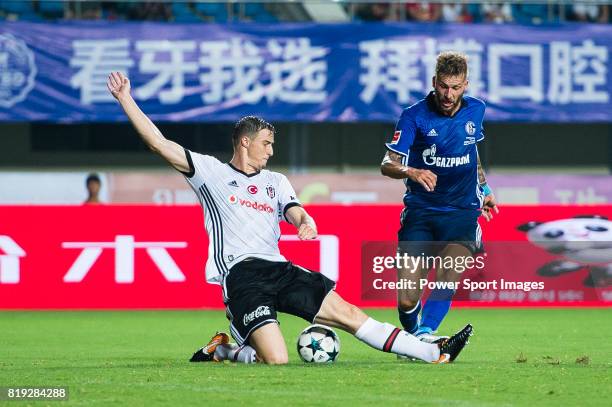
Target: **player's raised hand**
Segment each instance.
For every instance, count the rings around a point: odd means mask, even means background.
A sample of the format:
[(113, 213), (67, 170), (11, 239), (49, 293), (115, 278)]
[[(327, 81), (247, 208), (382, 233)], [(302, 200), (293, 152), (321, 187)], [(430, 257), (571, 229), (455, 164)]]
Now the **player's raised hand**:
[(306, 223), (302, 223), (304, 224), (301, 224), (298, 230), (298, 238), (301, 240), (311, 240), (316, 238), (317, 236), (317, 232), (315, 228), (314, 228), (310, 225)]
[(435, 188), (437, 181), (437, 175), (432, 172), (433, 171), (413, 168), (410, 168), (408, 172), (407, 171), (408, 176), (412, 181), (417, 182), (422, 185), (425, 190), (431, 193)]
[(107, 86), (112, 95), (117, 99), (120, 99), (121, 97), (129, 95), (130, 91), (130, 81), (125, 75), (120, 72), (112, 72), (109, 76), (107, 82)]
[(481, 211), (482, 215), (488, 222), (493, 218), (493, 212), (498, 215), (499, 211), (495, 197), (493, 192), (485, 197)]

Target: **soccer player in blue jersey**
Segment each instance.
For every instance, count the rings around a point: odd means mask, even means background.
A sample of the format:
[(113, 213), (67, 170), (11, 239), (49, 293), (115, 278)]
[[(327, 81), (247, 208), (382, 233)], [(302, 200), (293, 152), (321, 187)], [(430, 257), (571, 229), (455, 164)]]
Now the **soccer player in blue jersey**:
[[(481, 214), (489, 221), (498, 210), (495, 198), (486, 182), (478, 154), (476, 143), (484, 139), (483, 122), (485, 103), (477, 98), (464, 95), (468, 82), (467, 57), (457, 52), (442, 52), (437, 59), (435, 74), (432, 80), (434, 90), (424, 99), (405, 109), (397, 123), (392, 140), (386, 144), (387, 152), (381, 164), (381, 174), (396, 179), (404, 179), (407, 189), (403, 200), (405, 207), (401, 214), (401, 225), (398, 235), (398, 252), (423, 259), (429, 256), (440, 258), (467, 259), (481, 248), (481, 230), (477, 220)], [(436, 342), (441, 338), (434, 335), (449, 310), (454, 289), (435, 289), (423, 306), (421, 302), (422, 289), (415, 289), (398, 291), (398, 306), (399, 318), (405, 330), (428, 342)], [(422, 262), (418, 267), (408, 268), (398, 267), (398, 280), (418, 281), (427, 277), (430, 268)], [(438, 281), (457, 282), (460, 276), (459, 270), (444, 267), (434, 260)]]

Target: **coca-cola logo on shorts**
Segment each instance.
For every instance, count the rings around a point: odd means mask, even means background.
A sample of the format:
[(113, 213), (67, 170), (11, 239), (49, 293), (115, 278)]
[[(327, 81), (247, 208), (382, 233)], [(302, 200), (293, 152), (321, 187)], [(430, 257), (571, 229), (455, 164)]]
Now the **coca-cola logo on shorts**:
[(251, 322), (257, 318), (261, 317), (262, 316), (267, 316), (271, 315), (271, 310), (270, 312), (269, 306), (259, 306), (257, 309), (248, 314), (244, 314), (243, 322), (244, 326), (246, 326)]

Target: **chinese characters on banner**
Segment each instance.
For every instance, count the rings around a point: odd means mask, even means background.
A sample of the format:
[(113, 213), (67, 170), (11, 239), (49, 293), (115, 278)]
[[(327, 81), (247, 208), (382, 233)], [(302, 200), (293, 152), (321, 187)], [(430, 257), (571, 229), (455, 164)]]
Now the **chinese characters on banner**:
[[(307, 37), (283, 41), (269, 40), (262, 50), (252, 42), (236, 38), (225, 41), (135, 41), (134, 49), (140, 53), (140, 60), (130, 57), (130, 40), (76, 40), (72, 43), (74, 52), (70, 65), (79, 69), (71, 78), (72, 87), (80, 90), (82, 104), (113, 102), (113, 98), (106, 89), (106, 81), (109, 71), (121, 71), (129, 76), (132, 68), (149, 77), (147, 81), (135, 89), (136, 98), (142, 100), (157, 98), (161, 104), (175, 104), (181, 102), (188, 91), (185, 85), (185, 74), (198, 74), (203, 104), (215, 104), (238, 98), (243, 103), (254, 104), (264, 100), (271, 102), (278, 100), (287, 103), (320, 103), (326, 98), (327, 70), (324, 47), (313, 47)], [(195, 55), (199, 56), (188, 61), (186, 54)], [(158, 57), (167, 58), (160, 61)]]
[[(453, 50), (465, 53), (469, 59), (469, 94), (483, 99), (489, 104), (487, 120), (611, 121), (610, 105), (611, 75), (608, 69), (609, 49), (612, 44), (612, 27), (583, 25), (548, 27), (499, 26), (494, 29), (488, 26), (444, 26), (425, 32), (419, 24), (359, 25), (276, 25), (273, 33), (267, 25), (215, 26), (199, 25), (196, 31), (189, 25), (142, 24), (134, 31), (135, 24), (115, 23), (112, 28), (82, 24), (77, 31), (61, 24), (0, 23), (0, 66), (3, 70), (0, 86), (0, 120), (115, 121), (124, 119), (104, 84), (110, 71), (122, 71), (130, 77), (134, 96), (155, 120), (224, 121), (257, 111), (272, 120), (334, 121), (395, 120), (398, 112), (425, 96), (430, 90), (437, 55), (442, 51)], [(51, 60), (43, 56), (40, 36), (46, 33), (46, 42), (58, 42), (58, 58)], [(53, 72), (66, 72), (65, 78)], [(20, 99), (12, 96), (20, 90)], [(26, 58), (28, 52), (35, 57)]]
[[(477, 97), (483, 97), (482, 65), (483, 55), (486, 51), (488, 62), (488, 99), (492, 102), (523, 99), (538, 102), (546, 100), (552, 104), (583, 103), (609, 103), (609, 88), (606, 84), (608, 53), (607, 47), (595, 45), (590, 39), (578, 44), (554, 41), (549, 44), (489, 44), (487, 48), (475, 40), (458, 39), (450, 43), (438, 43), (434, 40), (427, 40), (422, 48), (420, 41), (366, 41), (359, 44), (362, 55), (359, 62), (363, 72), (360, 78), (361, 90), (360, 99), (369, 104), (380, 90), (395, 94), (395, 100), (400, 104), (412, 103), (430, 88), (430, 79), (434, 76), (436, 56), (442, 51), (453, 50), (465, 53), (469, 57), (470, 85), (469, 93)], [(513, 58), (525, 58), (528, 62), (528, 82), (518, 85), (507, 85), (502, 82), (507, 73), (503, 64)], [(544, 90), (544, 50), (549, 49), (549, 87)]]

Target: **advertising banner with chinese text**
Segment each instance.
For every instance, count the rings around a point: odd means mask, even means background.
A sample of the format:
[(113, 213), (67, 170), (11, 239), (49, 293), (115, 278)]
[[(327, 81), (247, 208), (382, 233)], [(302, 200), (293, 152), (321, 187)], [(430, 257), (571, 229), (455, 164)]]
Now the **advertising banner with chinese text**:
[(360, 121), (395, 121), (402, 110), (425, 96), (430, 91), (436, 56), (441, 50), (458, 50), (469, 56), (469, 94), (487, 101), (487, 121), (612, 122), (610, 99), (612, 72), (608, 67), (612, 36), (612, 26), (604, 24), (574, 24), (534, 26), (390, 23), (386, 24), (242, 24), (237, 25), (85, 22), (40, 23), (0, 22), (0, 121), (110, 122), (127, 120), (104, 85), (110, 71), (121, 71), (130, 76), (133, 96), (154, 121), (211, 122), (232, 121), (249, 114), (258, 114), (272, 121), (333, 122)]

